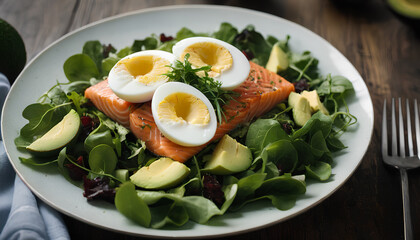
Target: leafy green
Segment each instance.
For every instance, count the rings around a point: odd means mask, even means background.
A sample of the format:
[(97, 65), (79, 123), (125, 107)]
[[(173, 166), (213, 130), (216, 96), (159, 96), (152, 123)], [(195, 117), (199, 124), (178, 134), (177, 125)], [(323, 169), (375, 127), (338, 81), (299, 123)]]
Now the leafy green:
[(208, 34), (202, 33), (195, 33), (189, 29), (184, 27), (183, 26), (176, 34), (176, 40), (179, 41), (183, 39), (191, 37), (204, 36), (208, 36)]
[(258, 119), (250, 125), (246, 138), (245, 144), (250, 148), (254, 155), (258, 155), (267, 144), (275, 141), (279, 139), (283, 139), (288, 137), (281, 127), (278, 121), (270, 119)]
[(25, 164), (33, 165), (34, 166), (43, 166), (48, 165), (53, 163), (57, 163), (58, 161), (57, 159), (53, 160), (45, 161), (45, 159), (31, 158), (27, 158), (19, 157), (20, 161)]
[(83, 47), (82, 53), (88, 55), (95, 63), (99, 73), (103, 72), (102, 71), (102, 65), (103, 53), (103, 49), (102, 44), (98, 41), (89, 41), (85, 43)]
[[(223, 215), (230, 206), (235, 198), (237, 190), (237, 184), (226, 185), (223, 189), (226, 199), (220, 209), (210, 200), (201, 196), (184, 196), (187, 185), (194, 183), (197, 179), (196, 178), (189, 181), (189, 182), (169, 192), (159, 191), (152, 191), (138, 190), (138, 195), (145, 203), (149, 204), (152, 212), (156, 209), (155, 205), (165, 199), (171, 201), (164, 205), (168, 204), (172, 207), (174, 203), (177, 207), (177, 211), (184, 215), (177, 221), (175, 225), (178, 225), (183, 222), (185, 223), (187, 218), (192, 220), (199, 223), (205, 223), (211, 218), (216, 215)], [(162, 227), (166, 224), (172, 222), (167, 219), (161, 219), (151, 225), (154, 227)], [(161, 206), (159, 203), (157, 206)]]
[(98, 127), (97, 130), (92, 132), (85, 140), (84, 145), (87, 153), (88, 152), (89, 153), (92, 149), (101, 144), (104, 144), (109, 146), (113, 148), (114, 146), (113, 137), (112, 139), (111, 131), (104, 127), (102, 127), (103, 131), (99, 130), (102, 128)]
[(230, 24), (225, 22), (223, 23), (221, 23), (219, 30), (213, 33), (212, 36), (213, 37), (226, 42), (232, 45), (238, 33), (238, 30)]
[(83, 95), (79, 95), (79, 94), (73, 91), (66, 95), (68, 99), (72, 101), (75, 107), (78, 114), (81, 115), (85, 112), (88, 110), (86, 108), (80, 107), (84, 104), (88, 102), (88, 101)]
[(101, 173), (112, 174), (116, 167), (118, 160), (113, 148), (108, 145), (104, 144), (101, 144), (96, 146), (90, 151), (89, 156), (89, 165), (91, 170), (96, 173)]
[(298, 162), (298, 154), (291, 141), (284, 139), (282, 140), (278, 140), (267, 145), (264, 149), (267, 153), (267, 160), (273, 163), (278, 167), (281, 172), (289, 172), (287, 173), (293, 172)]
[(289, 67), (281, 72), (279, 74), (285, 78), (292, 82), (296, 82), (303, 78), (307, 79), (311, 82), (319, 78), (318, 65), (318, 60), (311, 55), (311, 52), (305, 51), (301, 54), (290, 52), (290, 49), (287, 53), (289, 57)]
[(265, 66), (269, 58), (271, 52), (272, 46), (259, 32), (255, 31), (255, 26), (249, 25), (239, 34), (234, 38), (233, 45), (239, 49), (246, 52), (250, 52), (254, 57), (253, 61), (262, 66)]
[(306, 166), (307, 175), (308, 177), (316, 179), (320, 181), (325, 181), (329, 179), (331, 175), (331, 165), (327, 163), (321, 161), (317, 161), (316, 163), (312, 165)]
[(147, 37), (143, 40), (135, 40), (132, 46), (131, 47), (132, 52), (136, 52), (144, 50), (147, 50), (156, 49), (158, 45), (158, 39), (157, 41), (156, 37)]
[(111, 70), (113, 67), (121, 58), (120, 58), (116, 56), (111, 56), (107, 58), (102, 60), (101, 67), (104, 74), (104, 75), (108, 75)]
[(68, 112), (61, 111), (60, 107), (61, 108), (66, 106), (69, 104), (64, 104), (56, 106), (55, 107), (49, 104), (34, 103), (26, 107), (23, 112), (22, 116), (29, 121), (20, 131), (20, 135), (15, 139), (15, 143), (18, 148), (24, 148), (34, 141), (37, 138), (43, 135), (60, 121)]

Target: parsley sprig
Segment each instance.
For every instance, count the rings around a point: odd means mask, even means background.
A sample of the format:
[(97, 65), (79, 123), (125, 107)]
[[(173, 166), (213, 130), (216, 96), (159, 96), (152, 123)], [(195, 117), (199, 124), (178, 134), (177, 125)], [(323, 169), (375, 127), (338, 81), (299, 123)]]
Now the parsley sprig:
[(219, 124), (221, 124), (223, 120), (227, 121), (226, 116), (223, 110), (223, 106), (230, 100), (233, 100), (233, 96), (235, 95), (233, 91), (225, 90), (221, 89), (222, 83), (208, 76), (211, 66), (205, 66), (198, 68), (194, 68), (188, 60), (190, 55), (186, 54), (184, 59), (184, 63), (178, 60), (171, 66), (172, 70), (169, 73), (165, 74), (172, 81), (182, 82), (190, 85), (194, 87), (204, 94), (209, 100), (212, 104), (215, 110), (218, 120)]

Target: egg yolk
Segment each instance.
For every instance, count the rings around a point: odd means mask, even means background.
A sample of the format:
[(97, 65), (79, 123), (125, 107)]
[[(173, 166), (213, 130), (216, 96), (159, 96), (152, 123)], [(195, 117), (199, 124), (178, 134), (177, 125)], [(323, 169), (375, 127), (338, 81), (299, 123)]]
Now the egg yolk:
[(190, 54), (189, 61), (193, 66), (197, 67), (208, 66), (208, 65), (212, 66), (208, 76), (215, 77), (219, 76), (221, 72), (228, 69), (232, 67), (233, 61), (232, 56), (228, 50), (224, 47), (218, 44), (210, 42), (200, 42), (187, 46), (184, 51), (181, 55), (182, 60), (188, 52)]
[(129, 58), (125, 59), (120, 62), (133, 77), (138, 81), (147, 85), (153, 83), (167, 80), (167, 76), (161, 75), (166, 73), (171, 69), (167, 66), (170, 64), (169, 61), (163, 58), (155, 56), (136, 56), (138, 57)]
[(205, 125), (210, 122), (210, 116), (209, 111), (207, 107), (203, 101), (196, 97), (190, 94), (186, 93), (174, 93), (167, 96), (159, 103), (157, 111), (158, 113), (159, 119), (164, 120), (171, 122), (192, 124)]

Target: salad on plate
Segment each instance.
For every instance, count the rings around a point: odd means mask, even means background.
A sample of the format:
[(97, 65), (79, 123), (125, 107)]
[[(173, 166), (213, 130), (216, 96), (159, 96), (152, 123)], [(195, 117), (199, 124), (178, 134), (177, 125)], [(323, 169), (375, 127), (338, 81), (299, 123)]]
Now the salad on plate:
[(131, 46), (117, 50), (112, 45), (93, 40), (85, 43), (81, 52), (69, 57), (62, 67), (68, 81), (58, 82), (35, 102), (25, 108), (22, 115), (28, 122), (14, 141), (17, 149), (31, 153), (31, 157), (19, 157), (22, 163), (34, 166), (54, 165), (68, 181), (82, 188), (81, 194), (89, 201), (109, 201), (126, 217), (145, 227), (160, 228), (167, 226), (182, 226), (189, 221), (205, 224), (213, 217), (229, 211), (240, 211), (242, 207), (252, 202), (267, 200), (280, 211), (293, 208), (297, 198), (306, 192), (306, 178), (328, 182), (332, 173), (333, 153), (346, 148), (339, 138), (357, 119), (347, 110), (346, 97), (353, 92), (352, 83), (343, 76), (321, 76), (318, 67), (318, 60), (308, 51), (300, 53), (291, 51), (288, 44), (293, 38), (278, 39), (273, 36), (263, 36), (251, 25), (240, 31), (229, 23), (222, 23), (217, 31), (210, 33), (198, 33), (186, 28), (180, 29), (175, 36), (153, 35), (141, 40), (135, 40)]

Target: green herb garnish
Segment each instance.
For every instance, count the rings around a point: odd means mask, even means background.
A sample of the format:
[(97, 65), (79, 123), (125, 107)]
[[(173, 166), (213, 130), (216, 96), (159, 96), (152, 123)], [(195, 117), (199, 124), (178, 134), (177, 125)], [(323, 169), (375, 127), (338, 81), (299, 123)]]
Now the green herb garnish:
[(216, 112), (219, 124), (221, 124), (223, 120), (227, 121), (226, 117), (223, 110), (222, 106), (226, 104), (229, 100), (233, 100), (234, 93), (233, 91), (225, 90), (221, 89), (222, 83), (208, 76), (211, 66), (205, 66), (198, 68), (193, 68), (191, 64), (188, 60), (190, 55), (186, 54), (184, 59), (184, 63), (178, 60), (171, 67), (172, 71), (164, 75), (169, 77), (171, 81), (183, 82), (190, 85), (194, 87), (204, 94), (209, 100), (212, 104)]

